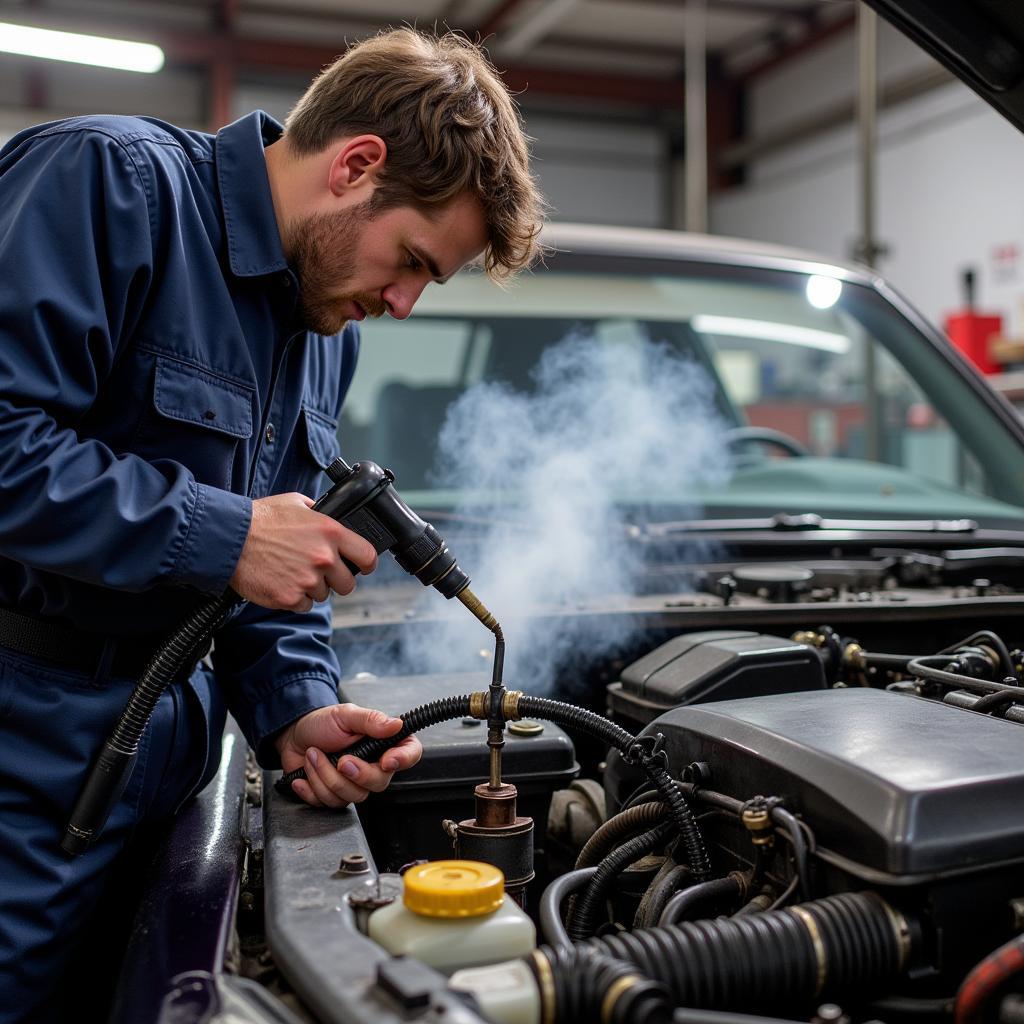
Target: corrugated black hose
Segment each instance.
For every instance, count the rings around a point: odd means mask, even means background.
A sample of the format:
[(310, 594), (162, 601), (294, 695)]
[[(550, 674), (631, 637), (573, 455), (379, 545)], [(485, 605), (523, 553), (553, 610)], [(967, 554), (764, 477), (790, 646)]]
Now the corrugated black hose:
[(112, 733), (105, 741), (74, 807), (61, 846), (68, 854), (77, 855), (83, 852), (102, 828), (130, 775), (140, 741), (161, 695), (182, 670), (205, 654), (207, 642), (242, 598), (229, 588), (224, 595), (206, 600), (193, 610), (154, 654), (138, 681)]
[[(602, 716), (583, 708), (549, 699), (522, 694), (518, 699), (518, 713), (520, 717), (541, 719), (589, 733), (620, 751), (627, 763), (640, 765), (668, 808), (670, 818), (679, 832), (690, 868), (696, 881), (705, 880), (710, 874), (710, 864), (699, 828), (687, 803), (665, 767), (663, 753), (657, 749), (658, 737), (638, 738)], [(404, 738), (429, 726), (470, 714), (470, 696), (463, 695), (447, 698), (414, 708), (400, 716), (403, 722), (402, 729), (394, 736), (383, 739), (364, 739), (343, 751), (328, 755), (334, 765), (346, 753), (371, 763)], [(299, 768), (283, 775), (274, 785), (280, 794), (296, 800), (291, 783), (306, 776), (305, 769)]]
[(846, 893), (759, 914), (677, 924), (591, 939), (583, 946), (635, 965), (641, 972), (667, 985), (674, 1005), (732, 1010), (751, 1006), (776, 1008), (852, 991), (862, 995), (875, 991), (902, 971), (910, 954), (911, 938), (897, 914), (875, 893)]
[(675, 824), (669, 820), (660, 823), (653, 828), (625, 842), (603, 859), (584, 890), (577, 898), (571, 910), (567, 924), (567, 931), (570, 938), (577, 941), (590, 937), (595, 931), (609, 891), (616, 878), (628, 866), (659, 847), (675, 832)]
[[(913, 958), (918, 933), (876, 894), (868, 892), (832, 896), (780, 910), (738, 918), (724, 918), (641, 930), (590, 940), (571, 949), (542, 946), (528, 960), (541, 992), (543, 1018), (560, 1024), (600, 1018), (594, 1010), (629, 992), (629, 981), (620, 981), (614, 991), (586, 966), (592, 956), (610, 957), (621, 966), (632, 965), (638, 979), (657, 982), (666, 987), (670, 1006), (728, 1010), (756, 1006), (760, 1009), (800, 1008), (854, 991), (860, 997), (885, 988)], [(631, 1019), (624, 1013), (611, 1019)]]
[(536, 973), (543, 972), (554, 983), (549, 991), (557, 1010), (556, 1020), (565, 1024), (600, 1021), (604, 1024), (671, 1024), (672, 1006), (663, 985), (640, 972), (633, 966), (616, 960), (596, 950), (541, 948), (529, 962)]

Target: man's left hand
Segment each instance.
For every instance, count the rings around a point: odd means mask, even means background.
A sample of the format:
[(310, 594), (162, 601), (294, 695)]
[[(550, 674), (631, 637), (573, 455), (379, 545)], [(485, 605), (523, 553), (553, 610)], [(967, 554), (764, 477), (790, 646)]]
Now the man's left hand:
[(295, 780), (292, 784), (294, 793), (309, 805), (338, 808), (365, 800), (370, 792), (380, 792), (389, 785), (394, 772), (414, 767), (422, 755), (422, 746), (416, 736), (410, 736), (385, 752), (377, 764), (371, 764), (352, 756), (340, 757), (337, 768), (333, 766), (324, 751), (335, 752), (347, 748), (365, 736), (385, 738), (401, 730), (401, 719), (390, 717), (380, 711), (345, 703), (311, 711), (284, 729), (275, 739), (283, 770), (287, 772), (303, 766), (308, 780)]

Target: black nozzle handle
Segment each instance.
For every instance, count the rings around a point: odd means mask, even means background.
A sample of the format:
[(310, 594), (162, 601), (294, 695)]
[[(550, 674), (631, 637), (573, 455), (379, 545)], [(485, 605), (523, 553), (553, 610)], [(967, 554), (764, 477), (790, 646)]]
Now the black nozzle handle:
[(60, 845), (65, 852), (73, 857), (83, 853), (102, 829), (110, 813), (123, 791), (131, 775), (136, 757), (136, 751), (127, 752), (113, 745), (109, 739), (105, 742), (73, 809), (65, 834)]

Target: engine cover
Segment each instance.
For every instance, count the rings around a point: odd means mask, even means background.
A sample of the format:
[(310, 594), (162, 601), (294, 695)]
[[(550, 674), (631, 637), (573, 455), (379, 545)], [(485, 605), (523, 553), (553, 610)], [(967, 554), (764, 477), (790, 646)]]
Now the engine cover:
[(1019, 725), (919, 698), (872, 689), (835, 689), (758, 697), (678, 708), (667, 712), (650, 725), (644, 733), (663, 732), (673, 775), (695, 760), (709, 763), (712, 773), (711, 788), (743, 800), (758, 794), (784, 796), (788, 808), (811, 822), (820, 846), (859, 865), (891, 875), (933, 875), (1024, 859), (1024, 736)]

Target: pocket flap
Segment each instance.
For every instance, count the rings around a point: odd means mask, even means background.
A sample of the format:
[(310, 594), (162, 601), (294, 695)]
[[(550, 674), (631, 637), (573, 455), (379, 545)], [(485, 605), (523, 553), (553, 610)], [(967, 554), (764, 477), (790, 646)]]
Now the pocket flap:
[(252, 434), (252, 389), (220, 378), (206, 372), (197, 367), (161, 358), (157, 360), (154, 395), (154, 406), (162, 416), (239, 438), (249, 438)]
[(321, 469), (325, 469), (337, 456), (338, 447), (337, 442), (337, 424), (309, 408), (304, 406), (303, 413), (305, 421), (307, 438), (310, 455)]

